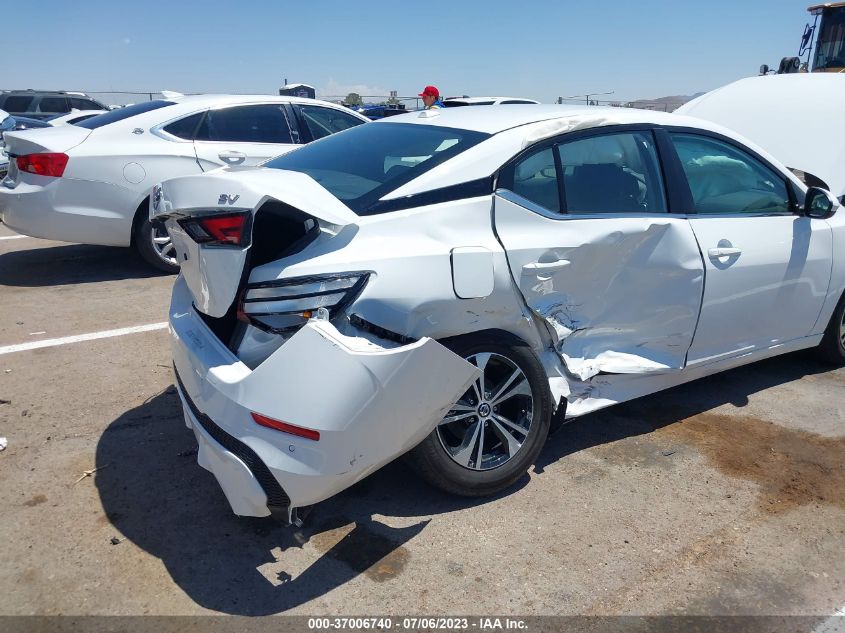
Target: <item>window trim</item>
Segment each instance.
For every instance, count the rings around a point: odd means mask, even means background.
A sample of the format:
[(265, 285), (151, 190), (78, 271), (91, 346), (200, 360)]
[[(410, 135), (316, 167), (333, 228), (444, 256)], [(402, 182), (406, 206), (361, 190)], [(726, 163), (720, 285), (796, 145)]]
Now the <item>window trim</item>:
[[(796, 198), (794, 183), (769, 161), (752, 149), (727, 136), (717, 132), (684, 126), (660, 126), (661, 132), (665, 135), (666, 149), (671, 161), (676, 164), (676, 168), (681, 170), (681, 178), (675, 183), (675, 187), (679, 189), (682, 196), (685, 210), (683, 213), (691, 217), (711, 217), (715, 218), (748, 217), (780, 217), (801, 215), (799, 202)], [(789, 199), (789, 212), (761, 212), (747, 211), (740, 213), (700, 213), (696, 210), (689, 183), (671, 137), (671, 134), (683, 134), (708, 138), (727, 144), (739, 152), (747, 154), (757, 161), (779, 178), (784, 185)]]
[[(660, 150), (659, 140), (655, 131), (663, 127), (656, 124), (643, 123), (602, 126), (565, 133), (540, 141), (524, 149), (507, 161), (496, 173), (496, 194), (500, 189), (506, 190), (521, 200), (531, 202), (530, 210), (544, 209), (542, 215), (555, 219), (617, 217), (649, 217), (685, 214), (674, 209), (672, 202), (677, 196), (669, 192), (672, 186), (663, 166), (664, 158)], [(666, 211), (618, 212), (597, 213), (571, 212), (566, 208), (564, 182), (560, 176), (562, 172), (559, 153), (555, 147), (564, 143), (607, 135), (635, 132), (650, 133), (658, 166), (658, 176), (662, 179), (666, 207)], [(552, 146), (558, 185), (560, 212), (556, 212), (530, 201), (512, 191), (515, 166), (525, 158)]]
[[(204, 109), (177, 116), (169, 120), (154, 126), (150, 129), (151, 133), (163, 139), (174, 142), (189, 143), (193, 143), (198, 129), (202, 124), (208, 111), (208, 107)], [(190, 139), (185, 139), (174, 135), (164, 130), (167, 126), (197, 114), (201, 115), (195, 128), (194, 129)]]

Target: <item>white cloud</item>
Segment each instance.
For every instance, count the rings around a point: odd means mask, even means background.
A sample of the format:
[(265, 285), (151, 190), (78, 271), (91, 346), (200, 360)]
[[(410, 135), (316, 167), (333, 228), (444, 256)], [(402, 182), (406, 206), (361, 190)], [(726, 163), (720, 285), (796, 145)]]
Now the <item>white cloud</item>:
[(129, 38), (125, 38), (124, 37), (123, 42), (125, 45), (129, 45), (131, 43), (131, 39)]
[(363, 84), (343, 84), (336, 81), (330, 77), (324, 85), (316, 88), (317, 97), (343, 97), (353, 92), (361, 95), (385, 97), (389, 96), (390, 90), (380, 86), (374, 86)]

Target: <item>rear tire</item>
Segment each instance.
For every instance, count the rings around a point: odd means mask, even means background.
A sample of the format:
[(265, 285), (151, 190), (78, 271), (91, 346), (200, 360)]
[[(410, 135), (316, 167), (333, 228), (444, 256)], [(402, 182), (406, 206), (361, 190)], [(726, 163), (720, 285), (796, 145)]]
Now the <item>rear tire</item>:
[(163, 223), (159, 222), (151, 223), (149, 219), (147, 209), (148, 201), (144, 201), (138, 209), (134, 225), (133, 240), (134, 247), (144, 261), (160, 271), (171, 274), (178, 274), (179, 266), (176, 258), (177, 254)]
[(462, 496), (487, 496), (508, 488), (521, 478), (535, 461), (548, 436), (552, 407), (547, 377), (538, 359), (527, 345), (518, 340), (487, 335), (470, 335), (443, 342), (455, 353), (484, 369), (482, 377), (462, 396), (435, 430), (406, 456), (407, 461), (430, 484), (445, 491)]
[(845, 295), (842, 296), (832, 316), (823, 338), (817, 350), (817, 355), (826, 362), (836, 365), (841, 365), (845, 364)]

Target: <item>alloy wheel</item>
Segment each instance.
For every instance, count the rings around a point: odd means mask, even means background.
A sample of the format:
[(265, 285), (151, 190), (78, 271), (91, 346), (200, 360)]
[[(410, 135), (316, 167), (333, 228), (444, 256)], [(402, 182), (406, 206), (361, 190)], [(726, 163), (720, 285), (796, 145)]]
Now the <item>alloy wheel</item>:
[(151, 234), (151, 238), (153, 249), (157, 256), (167, 263), (173, 266), (178, 266), (176, 255), (176, 251), (169, 234), (166, 229), (162, 224), (152, 224)]
[(534, 408), (534, 400), (529, 382), (524, 372), (510, 358), (494, 353), (477, 353), (465, 359), (479, 368), (481, 374), (471, 387), (457, 402), (438, 425), (437, 432), (441, 445), (453, 461), (466, 469), (484, 471), (499, 467), (508, 462), (519, 452), (531, 431)]

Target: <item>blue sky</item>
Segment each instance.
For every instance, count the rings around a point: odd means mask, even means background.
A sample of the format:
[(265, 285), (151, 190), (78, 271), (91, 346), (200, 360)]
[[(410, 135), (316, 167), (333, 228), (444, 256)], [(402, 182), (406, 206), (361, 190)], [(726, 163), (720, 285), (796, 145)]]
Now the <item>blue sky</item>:
[(776, 66), (782, 56), (795, 55), (803, 28), (809, 17), (807, 0), (715, 0), (696, 2), (654, 0), (587, 2), (512, 0), (407, 0), (403, 2), (371, 2), (330, 0), (286, 2), (146, 0), (137, 4), (111, 1), (63, 2), (43, 0), (37, 7), (14, 12), (3, 20), (4, 58), (0, 89), (32, 88), (101, 91), (165, 89), (190, 92), (275, 93), (283, 79), (313, 84), (324, 95), (349, 93), (384, 94), (393, 89), (404, 95), (417, 94), (425, 84), (436, 84), (444, 94), (528, 96), (548, 103), (560, 96), (613, 91), (612, 99), (625, 100), (702, 92), (756, 72), (761, 62)]

